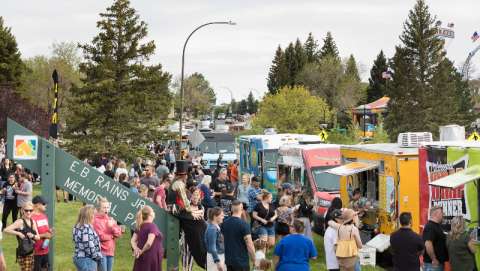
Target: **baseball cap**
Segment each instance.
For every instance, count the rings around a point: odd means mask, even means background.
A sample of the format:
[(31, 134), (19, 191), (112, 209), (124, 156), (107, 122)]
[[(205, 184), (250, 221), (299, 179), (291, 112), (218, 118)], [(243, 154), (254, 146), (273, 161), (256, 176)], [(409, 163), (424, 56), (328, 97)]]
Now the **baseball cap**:
[(39, 204), (46, 205), (47, 203), (47, 202), (42, 196), (38, 195), (36, 196), (32, 199), (32, 203), (35, 204)]

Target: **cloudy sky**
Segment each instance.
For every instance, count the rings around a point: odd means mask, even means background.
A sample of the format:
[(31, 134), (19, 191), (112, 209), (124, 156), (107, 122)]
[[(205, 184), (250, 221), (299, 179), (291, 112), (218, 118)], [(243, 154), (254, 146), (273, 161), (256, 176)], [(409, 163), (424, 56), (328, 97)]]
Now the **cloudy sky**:
[[(287, 0), (181, 0), (131, 0), (134, 7), (149, 27), (149, 38), (155, 40), (157, 51), (151, 62), (162, 64), (167, 71), (178, 77), (181, 70), (181, 49), (188, 34), (197, 26), (206, 22), (229, 20), (236, 22), (237, 26), (215, 25), (202, 29), (194, 35), (188, 44), (185, 69), (186, 73), (202, 72), (213, 86), (220, 102), (229, 101), (231, 92), (237, 101), (245, 97), (251, 90), (256, 97), (260, 97), (266, 90), (266, 78), (276, 47), (280, 44), (283, 48), (298, 37), (303, 41), (311, 31), (320, 42), (328, 30), (332, 32), (343, 58), (353, 53), (359, 63), (364, 81), (368, 80), (370, 65), (381, 49), (391, 58), (409, 11), (413, 6), (416, 0), (385, 1), (381, 0)], [(96, 25), (100, 15), (113, 1), (101, 0), (20, 0), (2, 0), (0, 12), (16, 37), (23, 57), (30, 57), (41, 54), (49, 55), (52, 42), (70, 41), (84, 43), (90, 41), (97, 32)], [(427, 0), (431, 10), (445, 24), (449, 22), (455, 22), (456, 38), (447, 43), (448, 56), (459, 66), (464, 61), (468, 54), (476, 45), (469, 38), (475, 30), (480, 30), (480, 24), (477, 12), (480, 8), (480, 0)], [(478, 67), (480, 58), (472, 62)]]

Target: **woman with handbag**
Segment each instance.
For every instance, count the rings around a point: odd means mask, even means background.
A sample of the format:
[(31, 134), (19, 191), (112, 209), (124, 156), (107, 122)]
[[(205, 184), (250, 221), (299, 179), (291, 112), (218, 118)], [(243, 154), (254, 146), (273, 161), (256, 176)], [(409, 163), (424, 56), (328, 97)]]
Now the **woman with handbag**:
[(356, 212), (351, 209), (342, 209), (342, 214), (340, 220), (343, 222), (339, 224), (332, 220), (328, 222), (329, 226), (337, 230), (337, 234), (336, 255), (340, 269), (342, 271), (354, 271), (356, 263), (358, 259), (358, 250), (362, 248), (362, 243), (360, 237), (359, 231), (355, 224), (359, 223), (358, 222), (358, 218)]
[(18, 247), (16, 253), (18, 263), (19, 263), (21, 271), (32, 271), (34, 266), (34, 242), (41, 239), (38, 233), (37, 228), (35, 224), (32, 219), (33, 205), (31, 202), (27, 202), (22, 206), (21, 213), (22, 217), (14, 222), (14, 223), (5, 228), (4, 232), (8, 234), (17, 235)]
[(272, 194), (264, 189), (261, 196), (261, 201), (255, 207), (252, 214), (252, 218), (254, 219), (253, 227), (252, 231), (253, 231), (257, 234), (258, 238), (267, 242), (267, 249), (273, 247), (275, 243), (275, 236), (274, 221), (276, 220), (277, 216), (275, 209), (272, 203)]
[(73, 260), (78, 271), (96, 271), (99, 265), (101, 267), (102, 256), (99, 237), (95, 231), (93, 226), (94, 212), (95, 209), (93, 205), (86, 205), (80, 209), (76, 225), (74, 227), (72, 232), (75, 250)]

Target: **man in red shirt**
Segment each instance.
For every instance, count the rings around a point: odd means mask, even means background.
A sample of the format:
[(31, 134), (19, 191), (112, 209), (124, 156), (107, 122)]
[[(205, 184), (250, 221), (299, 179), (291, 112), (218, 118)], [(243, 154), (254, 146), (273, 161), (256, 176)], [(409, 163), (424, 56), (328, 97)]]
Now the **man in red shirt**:
[(45, 215), (47, 202), (42, 196), (37, 195), (31, 200), (34, 205), (34, 211), (32, 215), (32, 219), (36, 225), (38, 232), (40, 236), (40, 240), (36, 241), (34, 245), (34, 271), (47, 271), (50, 265), (48, 256), (49, 250), (49, 242), (53, 235), (53, 231), (49, 227), (48, 218), (46, 214)]

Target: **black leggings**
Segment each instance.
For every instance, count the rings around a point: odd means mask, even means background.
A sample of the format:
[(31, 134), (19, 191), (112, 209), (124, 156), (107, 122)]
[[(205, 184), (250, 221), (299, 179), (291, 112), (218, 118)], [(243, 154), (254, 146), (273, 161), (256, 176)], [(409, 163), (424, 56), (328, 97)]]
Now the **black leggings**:
[(17, 206), (17, 202), (15, 201), (11, 202), (5, 201), (3, 208), (2, 221), (3, 228), (5, 228), (7, 225), (7, 219), (11, 211), (12, 215), (12, 223), (16, 221), (17, 220), (19, 208)]

